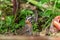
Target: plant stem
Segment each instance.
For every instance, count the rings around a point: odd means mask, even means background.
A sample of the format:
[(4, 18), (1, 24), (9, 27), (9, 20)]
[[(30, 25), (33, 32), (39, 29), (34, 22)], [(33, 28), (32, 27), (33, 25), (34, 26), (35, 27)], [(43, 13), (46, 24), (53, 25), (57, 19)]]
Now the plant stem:
[(55, 11), (57, 0), (55, 0), (55, 3), (53, 9), (53, 14)]

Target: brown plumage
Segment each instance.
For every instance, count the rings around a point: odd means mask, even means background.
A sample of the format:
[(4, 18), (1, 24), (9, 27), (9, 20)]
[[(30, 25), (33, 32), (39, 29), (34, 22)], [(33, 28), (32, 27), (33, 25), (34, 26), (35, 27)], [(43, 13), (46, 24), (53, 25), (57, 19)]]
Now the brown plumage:
[(27, 36), (32, 35), (32, 30), (33, 32), (32, 25), (32, 24), (30, 20), (32, 18), (28, 17), (25, 21), (25, 23), (26, 23), (24, 28), (22, 30), (23, 34), (22, 32), (23, 35), (29, 35)]

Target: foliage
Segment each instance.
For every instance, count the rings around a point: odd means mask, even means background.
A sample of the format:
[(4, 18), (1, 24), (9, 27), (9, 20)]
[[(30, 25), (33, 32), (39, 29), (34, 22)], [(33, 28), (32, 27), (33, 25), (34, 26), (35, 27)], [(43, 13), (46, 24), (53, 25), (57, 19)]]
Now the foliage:
[[(17, 16), (15, 17), (15, 15), (12, 15), (12, 11), (13, 11), (13, 5), (12, 5), (12, 2), (10, 0), (0, 0), (0, 33), (6, 33), (10, 31), (10, 32), (15, 32), (17, 29), (22, 29), (22, 27), (24, 27), (25, 26), (25, 21), (27, 16), (34, 15), (34, 12), (30, 9), (29, 8), (27, 9), (27, 8), (20, 9), (16, 14)], [(54, 17), (60, 15), (60, 0), (26, 0), (26, 1), (24, 0), (23, 1), (25, 1), (25, 4), (33, 4), (34, 6), (36, 6), (37, 9), (37, 11), (40, 11), (38, 13), (39, 18), (38, 18), (38, 24), (35, 23), (33, 23), (33, 29), (34, 31), (38, 31), (38, 30), (40, 27), (43, 27), (41, 29), (45, 29), (48, 28), (50, 26), (51, 22)], [(15, 23), (14, 21), (16, 21)], [(40, 9), (38, 10), (38, 9)], [(22, 0), (21, 0), (22, 1)], [(42, 10), (42, 11), (41, 10)], [(16, 19), (15, 18), (16, 18)], [(15, 19), (15, 20), (14, 19)], [(42, 23), (42, 24), (41, 24)], [(39, 26), (38, 26), (39, 25)]]
[[(60, 10), (59, 12), (60, 8), (59, 10), (60, 5), (59, 7), (60, 3), (60, 1), (58, 0), (41, 0), (38, 2), (35, 0), (28, 0), (29, 2), (36, 6), (41, 10), (44, 11), (39, 15), (42, 16), (42, 20), (41, 20), (41, 18), (39, 22), (41, 23), (42, 22), (40, 21), (44, 21), (42, 25), (41, 24), (43, 30), (44, 29), (46, 28), (44, 27), (49, 27), (51, 22), (54, 17), (60, 15)], [(43, 18), (44, 18), (47, 17), (49, 19), (46, 19), (46, 22), (45, 20), (44, 22), (45, 19), (43, 20)], [(35, 2), (35, 3), (34, 4), (34, 2)], [(46, 7), (45, 8), (45, 6), (46, 6)]]

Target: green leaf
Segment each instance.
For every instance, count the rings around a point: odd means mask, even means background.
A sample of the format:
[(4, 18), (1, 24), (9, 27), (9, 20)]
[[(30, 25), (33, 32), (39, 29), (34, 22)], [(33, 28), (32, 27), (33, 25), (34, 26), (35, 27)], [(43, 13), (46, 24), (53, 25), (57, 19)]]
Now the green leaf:
[(25, 20), (24, 19), (19, 22), (20, 26), (24, 26), (25, 24)]
[(0, 14), (1, 16), (2, 12), (0, 9)]
[(34, 30), (37, 29), (37, 24), (35, 24), (37, 23), (33, 24), (33, 28)]
[(20, 26), (20, 24), (15, 24), (15, 28), (19, 28)]
[(56, 7), (60, 9), (60, 3), (56, 3)]
[(46, 11), (42, 14), (43, 16), (50, 17), (52, 13), (52, 10), (48, 10)]
[(13, 21), (13, 16), (6, 16), (6, 25), (11, 25)]
[(29, 10), (23, 9), (22, 11), (21, 9), (21, 14), (24, 15), (29, 15), (33, 13), (31, 10)]
[(43, 3), (50, 1), (48, 0), (39, 0)]

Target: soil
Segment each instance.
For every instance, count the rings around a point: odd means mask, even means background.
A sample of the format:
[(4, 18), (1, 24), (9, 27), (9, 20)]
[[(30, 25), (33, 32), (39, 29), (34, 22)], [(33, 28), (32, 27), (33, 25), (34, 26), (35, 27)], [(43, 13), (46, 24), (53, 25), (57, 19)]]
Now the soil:
[(0, 35), (0, 40), (60, 40), (60, 37), (53, 37), (49, 36), (51, 37), (47, 36), (10, 36)]

